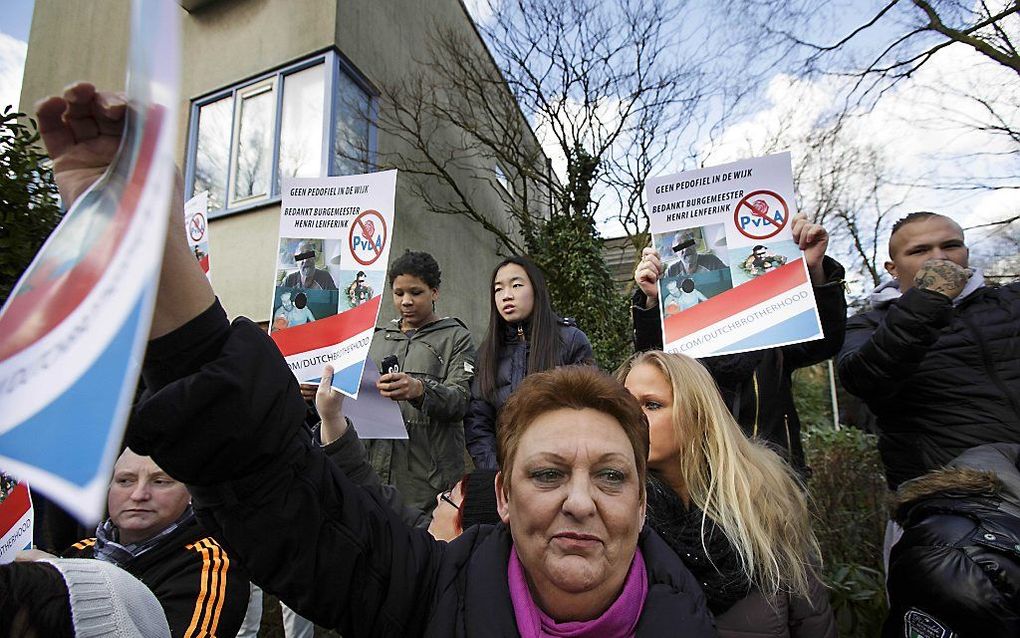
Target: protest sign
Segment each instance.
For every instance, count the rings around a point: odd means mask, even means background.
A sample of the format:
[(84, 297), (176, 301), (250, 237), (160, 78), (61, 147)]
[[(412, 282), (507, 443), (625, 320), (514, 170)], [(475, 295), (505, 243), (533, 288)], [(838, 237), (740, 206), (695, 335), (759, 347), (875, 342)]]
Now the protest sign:
[(651, 179), (646, 185), (653, 245), (661, 256), (663, 272), (658, 283), (664, 350), (699, 357), (736, 353), (819, 339), (823, 336), (805, 261), (792, 236), (791, 218), (796, 214), (790, 155), (786, 153)]
[(332, 364), (335, 370), (332, 385), (345, 394), (356, 398), (380, 306), (393, 230), (396, 170), (370, 174), (319, 178), (284, 178), (279, 242), (269, 331), (300, 382), (319, 382), (325, 364)]
[(32, 548), (33, 542), (34, 510), (28, 486), (4, 474), (0, 474), (0, 565), (12, 562), (19, 551)]
[(152, 0), (134, 0), (127, 89), (129, 109), (118, 156), (101, 179), (75, 201), (21, 278), (0, 314), (0, 458), (0, 469), (28, 482), (86, 523), (98, 522), (104, 510), (108, 478), (119, 447), (135, 389), (157, 289), (173, 185), (178, 95), (178, 5)]
[(203, 191), (186, 202), (184, 206), (184, 223), (189, 246), (207, 277), (211, 279), (210, 266), (208, 219), (208, 191)]

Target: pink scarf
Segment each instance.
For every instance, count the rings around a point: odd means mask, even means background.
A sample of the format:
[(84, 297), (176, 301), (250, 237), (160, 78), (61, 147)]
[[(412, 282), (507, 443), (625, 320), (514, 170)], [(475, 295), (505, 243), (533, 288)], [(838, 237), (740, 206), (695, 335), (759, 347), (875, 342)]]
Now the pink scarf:
[(518, 629), (522, 638), (629, 638), (634, 636), (648, 590), (648, 580), (640, 547), (636, 551), (620, 595), (600, 617), (592, 620), (557, 623), (540, 609), (532, 599), (521, 562), (514, 547), (512, 548), (508, 568), (508, 581)]

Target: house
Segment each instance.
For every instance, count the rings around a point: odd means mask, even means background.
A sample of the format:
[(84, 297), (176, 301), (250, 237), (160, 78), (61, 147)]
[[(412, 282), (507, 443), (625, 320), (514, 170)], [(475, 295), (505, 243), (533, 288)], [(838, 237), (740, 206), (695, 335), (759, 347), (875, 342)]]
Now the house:
[[(351, 174), (375, 170), (378, 159), (396, 151), (414, 153), (401, 138), (378, 128), (376, 118), (387, 105), (380, 100), (381, 87), (400, 81), (407, 72), (428, 73), (429, 40), (440, 24), (485, 48), (465, 6), (458, 0), (179, 0), (182, 28), (182, 68), (178, 156), (185, 180), (185, 199), (200, 191), (209, 191), (212, 282), (230, 316), (243, 315), (264, 323), (270, 319), (279, 220), (281, 175), (308, 176)], [(101, 88), (123, 89), (129, 41), (130, 0), (37, 0), (30, 34), (21, 103), (28, 105), (78, 79), (88, 79)], [(486, 324), (490, 305), (489, 272), (498, 259), (496, 243), (488, 232), (463, 217), (430, 213), (405, 176), (398, 178), (395, 231), (391, 259), (408, 249), (426, 250), (438, 258), (443, 274), (439, 314), (460, 317), (478, 337)], [(465, 175), (465, 188), (497, 221), (505, 209), (505, 192)], [(492, 183), (508, 184), (502, 167), (494, 163), (477, 167), (494, 175)], [(396, 316), (392, 304), (384, 303), (380, 323)], [(487, 52), (481, 59), (496, 66)]]

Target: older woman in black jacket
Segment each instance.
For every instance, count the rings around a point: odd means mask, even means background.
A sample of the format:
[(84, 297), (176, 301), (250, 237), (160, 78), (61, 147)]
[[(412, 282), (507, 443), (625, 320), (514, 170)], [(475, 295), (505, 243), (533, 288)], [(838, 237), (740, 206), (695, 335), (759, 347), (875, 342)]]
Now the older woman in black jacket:
[[(655, 534), (644, 529), (647, 428), (638, 405), (617, 382), (591, 368), (569, 368), (532, 376), (504, 409), (499, 448), (504, 471), (498, 480), (501, 525), (474, 527), (451, 544), (433, 540), (426, 531), (409, 527), (383, 502), (348, 480), (304, 430), (305, 404), (296, 381), (274, 343), (258, 326), (242, 317), (230, 325), (176, 224), (171, 224), (144, 370), (147, 394), (138, 404), (127, 438), (133, 450), (152, 456), (168, 473), (189, 484), (196, 513), (211, 532), (229, 546), (260, 585), (313, 622), (340, 629), (345, 636), (541, 636), (562, 632), (575, 636), (662, 636), (681, 628), (688, 637), (715, 635), (703, 595), (687, 569)], [(103, 173), (118, 148), (123, 108), (109, 109), (113, 96), (98, 94), (90, 84), (78, 84), (41, 104), (40, 125), (63, 199), (71, 203)], [(180, 191), (168, 212), (177, 220)]]

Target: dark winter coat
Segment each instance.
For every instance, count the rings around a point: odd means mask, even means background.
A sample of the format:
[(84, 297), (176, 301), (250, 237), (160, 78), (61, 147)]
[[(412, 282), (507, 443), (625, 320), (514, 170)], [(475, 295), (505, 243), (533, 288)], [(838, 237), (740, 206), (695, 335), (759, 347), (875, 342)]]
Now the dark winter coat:
[[(504, 526), (474, 526), (450, 544), (433, 540), (425, 530), (408, 528), (384, 501), (349, 480), (303, 430), (304, 405), (296, 381), (270, 338), (252, 322), (240, 318), (229, 328), (222, 309), (218, 304), (176, 331), (149, 343), (144, 372), (151, 394), (140, 403), (127, 437), (133, 450), (152, 455), (161, 468), (188, 483), (198, 517), (250, 572), (254, 582), (318, 625), (336, 628), (347, 638), (370, 636), (493, 637), (518, 635), (506, 574), (512, 537)], [(649, 589), (636, 635), (657, 638), (681, 630), (689, 638), (715, 635), (701, 590), (678, 558), (652, 531), (644, 530), (639, 541), (648, 569)]]
[[(906, 636), (949, 636), (951, 631), (960, 638), (1003, 638), (1020, 636), (1020, 452), (1020, 444), (1000, 444), (977, 447), (959, 456), (948, 469), (934, 471), (902, 485), (898, 495), (900, 503), (894, 515), (905, 531), (891, 551), (887, 586), (891, 609), (882, 634), (887, 638)], [(915, 630), (925, 626), (927, 633)]]
[[(801, 426), (793, 400), (791, 375), (796, 369), (816, 364), (836, 355), (842, 346), (846, 325), (846, 304), (843, 285), (844, 268), (832, 258), (824, 257), (823, 264), (826, 282), (813, 288), (824, 337), (820, 340), (737, 354), (703, 358), (699, 360), (711, 373), (733, 415), (747, 436), (764, 442), (786, 459), (802, 475), (807, 473), (800, 432)], [(646, 296), (637, 289), (632, 304), (635, 351), (661, 350), (663, 346), (659, 306), (645, 309)]]
[[(1000, 287), (979, 286), (955, 304), (942, 294), (913, 287), (900, 297), (897, 289), (884, 285), (873, 296), (874, 309), (849, 319), (846, 340), (838, 359), (840, 380), (848, 391), (864, 400), (877, 417), (879, 447), (890, 487), (894, 489), (902, 482), (943, 466), (968, 448), (988, 443), (1003, 442), (1020, 443), (1020, 282)], [(882, 298), (891, 288), (892, 296)]]
[[(157, 546), (119, 566), (143, 582), (154, 594), (165, 612), (172, 636), (176, 638), (197, 638), (201, 636), (236, 636), (247, 610), (250, 591), (248, 576), (234, 554), (230, 553), (207, 532), (194, 517), (160, 542)], [(62, 554), (67, 558), (95, 558), (94, 551), (95, 538), (89, 538), (76, 543)]]
[(770, 597), (763, 594), (749, 581), (732, 544), (710, 518), (703, 521), (703, 513), (696, 507), (687, 507), (671, 489), (655, 477), (649, 475), (647, 522), (679, 556), (701, 585), (721, 638), (836, 638), (836, 624), (825, 587), (817, 578), (812, 578), (809, 598), (793, 597), (784, 591)]
[(392, 322), (384, 329), (376, 329), (369, 355), (379, 368), (383, 359), (391, 354), (396, 356), (401, 371), (424, 382), (424, 396), (414, 401), (398, 402), (408, 434), (408, 440), (378, 440), (367, 443), (370, 461), (383, 482), (397, 487), (408, 504), (428, 512), (435, 504), (435, 495), (447, 489), (464, 475), (464, 440), (463, 419), (468, 406), (471, 380), (473, 376), (475, 352), (469, 331), (458, 318), (442, 318), (420, 328), (409, 336), (400, 330), (398, 322)]
[[(472, 396), (469, 410), (464, 422), (466, 445), (476, 467), (483, 469), (499, 469), (496, 457), (496, 421), (499, 411), (505, 402), (526, 376), (530, 343), (527, 324), (507, 325), (504, 335), (495, 377), (496, 385), (494, 398), (490, 400), (482, 396), (477, 379), (472, 383)], [(593, 350), (587, 336), (569, 319), (560, 319), (560, 351), (557, 365), (590, 364), (594, 362)]]

